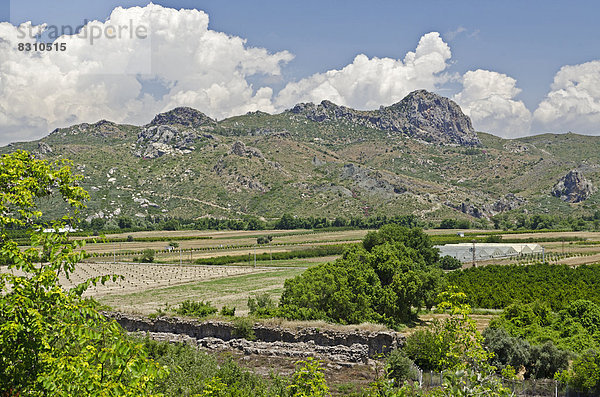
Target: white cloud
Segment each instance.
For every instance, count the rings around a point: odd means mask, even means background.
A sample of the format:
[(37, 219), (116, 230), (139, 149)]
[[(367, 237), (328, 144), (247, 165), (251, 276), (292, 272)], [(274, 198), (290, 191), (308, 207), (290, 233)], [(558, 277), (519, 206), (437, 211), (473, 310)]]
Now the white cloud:
[(324, 73), (318, 73), (297, 82), (288, 83), (277, 96), (275, 103), (279, 109), (290, 107), (299, 102), (313, 102), (317, 103), (325, 99), (331, 100), (335, 103), (359, 109), (370, 109), (397, 102), (410, 92), (417, 89), (425, 89), (432, 90), (449, 79), (448, 75), (442, 73), (448, 66), (447, 62), (451, 56), (450, 48), (441, 38), (438, 32), (431, 32), (421, 37), (415, 52), (408, 52), (403, 60), (387, 58), (369, 58), (365, 55), (361, 54), (355, 57), (352, 63), (339, 70), (330, 70)]
[[(20, 37), (20, 31), (43, 30), (45, 26), (34, 27), (29, 23), (18, 27), (8, 23), (0, 23), (0, 128), (3, 132), (0, 145), (16, 140), (33, 139), (44, 135), (53, 128), (81, 122), (93, 122), (103, 118), (119, 122), (146, 123), (155, 113), (182, 105), (194, 107), (214, 117), (220, 118), (257, 109), (273, 111), (271, 87), (254, 89), (246, 77), (256, 74), (275, 76), (281, 75), (281, 66), (294, 58), (288, 51), (269, 53), (266, 49), (248, 47), (244, 39), (208, 29), (209, 15), (199, 10), (175, 10), (151, 4), (144, 7), (116, 8), (106, 22), (91, 21), (87, 27), (88, 37), (84, 39), (83, 34), (61, 37), (55, 41), (67, 43), (67, 51), (26, 52), (17, 50), (18, 43), (35, 43), (34, 37)], [(118, 38), (98, 38), (90, 44), (91, 29), (106, 31), (110, 27), (129, 26), (147, 28), (148, 35), (145, 39), (130, 35), (127, 30)], [(143, 93), (141, 82), (145, 79), (164, 82), (167, 92), (160, 100)]]
[(467, 71), (462, 78), (463, 89), (453, 98), (471, 118), (475, 129), (481, 131), (493, 133), (505, 137), (512, 137), (528, 135), (531, 124), (531, 113), (522, 102), (514, 99), (521, 91), (516, 85), (516, 80), (504, 74), (480, 69), (473, 71)]
[(582, 133), (600, 134), (600, 61), (596, 60), (577, 65), (564, 66), (556, 74), (550, 91), (534, 112), (534, 121), (539, 124), (541, 129), (553, 132), (563, 132), (569, 130)]

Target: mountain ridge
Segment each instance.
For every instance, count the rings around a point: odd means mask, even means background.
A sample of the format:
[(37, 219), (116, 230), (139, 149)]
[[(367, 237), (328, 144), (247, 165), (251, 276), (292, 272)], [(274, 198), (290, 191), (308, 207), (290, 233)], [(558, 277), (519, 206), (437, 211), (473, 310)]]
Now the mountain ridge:
[[(548, 213), (565, 215), (593, 213), (600, 202), (598, 190), (590, 188), (584, 199), (575, 204), (552, 195), (553, 188), (570, 170), (579, 169), (592, 186), (598, 186), (600, 178), (600, 138), (573, 134), (547, 135), (509, 140), (473, 130), (470, 121), (451, 100), (422, 91), (415, 91), (397, 104), (371, 111), (355, 110), (326, 101), (318, 105), (300, 104), (279, 114), (253, 112), (217, 121), (192, 108), (178, 108), (156, 115), (150, 123), (140, 126), (113, 123), (104, 120), (91, 124), (84, 123), (57, 130), (37, 141), (16, 143), (0, 149), (0, 154), (19, 149), (29, 150), (44, 159), (70, 158), (84, 178), (82, 185), (92, 194), (84, 217), (102, 217), (110, 220), (125, 215), (142, 220), (145, 216), (196, 217), (206, 216), (223, 217), (255, 216), (278, 217), (284, 213), (330, 217), (413, 214), (423, 219), (437, 220), (449, 217), (465, 217), (484, 224), (496, 214)], [(385, 129), (378, 128), (383, 122), (397, 123)]]

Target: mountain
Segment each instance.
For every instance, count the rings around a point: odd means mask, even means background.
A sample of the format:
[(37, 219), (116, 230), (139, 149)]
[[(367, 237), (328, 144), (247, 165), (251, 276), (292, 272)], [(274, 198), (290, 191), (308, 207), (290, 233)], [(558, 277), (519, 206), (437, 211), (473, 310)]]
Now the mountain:
[[(217, 121), (194, 109), (178, 108), (159, 114), (145, 126), (125, 125), (104, 121), (58, 129), (39, 141), (16, 143), (0, 149), (0, 154), (23, 148), (45, 159), (68, 158), (73, 160), (77, 171), (85, 176), (82, 183), (92, 196), (84, 217), (114, 218), (122, 215), (144, 217), (149, 214), (184, 217), (239, 217), (245, 214), (277, 218), (284, 213), (330, 217), (412, 213), (425, 219), (438, 220), (449, 217), (488, 219), (497, 213), (534, 213), (589, 214), (596, 210), (600, 195), (595, 188), (600, 180), (600, 137), (565, 134), (548, 134), (509, 140), (474, 130), (470, 120), (452, 100), (422, 90), (413, 92), (396, 104), (370, 111), (356, 110), (327, 101), (318, 104), (304, 103), (278, 114), (254, 112)], [(58, 212), (61, 203), (49, 202), (46, 210)], [(576, 177), (565, 177), (572, 170), (576, 170)], [(580, 200), (564, 199), (578, 196)]]

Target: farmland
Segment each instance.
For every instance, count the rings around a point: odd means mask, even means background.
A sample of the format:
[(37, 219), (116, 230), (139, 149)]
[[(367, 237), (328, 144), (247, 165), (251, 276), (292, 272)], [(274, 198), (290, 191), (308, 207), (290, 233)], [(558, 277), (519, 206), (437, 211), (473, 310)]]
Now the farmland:
[[(86, 292), (86, 296), (93, 296), (102, 303), (117, 310), (142, 314), (152, 314), (158, 310), (173, 307), (186, 299), (211, 301), (216, 307), (236, 306), (236, 314), (246, 314), (248, 310), (246, 303), (249, 296), (266, 292), (276, 301), (282, 292), (284, 281), (301, 273), (307, 268), (337, 259), (336, 255), (320, 257), (279, 260), (259, 260), (254, 264), (254, 255), (290, 252), (333, 244), (358, 243), (366, 234), (368, 230), (336, 230), (332, 231), (294, 230), (242, 231), (207, 231), (181, 230), (174, 231), (137, 232), (126, 234), (108, 234), (86, 244), (85, 251), (93, 255), (78, 266), (69, 279), (61, 277), (61, 284), (70, 288), (91, 277), (109, 274), (123, 275), (124, 279), (92, 287)], [(501, 238), (514, 240), (557, 239), (543, 244), (550, 262), (572, 265), (600, 263), (600, 232), (547, 232), (543, 233), (504, 233)], [(196, 259), (239, 255), (246, 256), (247, 260), (224, 266), (205, 266), (193, 264)], [(137, 263), (132, 260), (146, 249), (156, 250), (154, 263)], [(527, 258), (510, 258), (484, 261), (477, 265), (526, 263)], [(429, 235), (439, 237), (455, 237), (456, 230), (428, 230)], [(471, 231), (465, 239), (484, 238), (492, 232), (483, 230)], [(272, 242), (265, 245), (256, 245), (257, 238), (266, 235), (273, 236)], [(563, 238), (581, 238), (582, 241), (561, 242)], [(179, 246), (169, 252), (164, 249), (172, 243)]]

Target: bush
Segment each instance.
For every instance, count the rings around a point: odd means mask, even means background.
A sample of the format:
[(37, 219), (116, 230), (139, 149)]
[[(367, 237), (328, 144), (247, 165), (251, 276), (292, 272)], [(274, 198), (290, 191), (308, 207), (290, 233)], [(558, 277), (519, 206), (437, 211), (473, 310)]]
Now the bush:
[(129, 242), (133, 242), (134, 241), (134, 237), (132, 235), (128, 235), (126, 239), (128, 243)]
[(142, 251), (142, 255), (139, 260), (144, 263), (150, 263), (154, 262), (155, 256), (155, 250), (151, 249), (146, 249)]
[(596, 395), (600, 394), (600, 354), (593, 350), (588, 350), (574, 361), (571, 370), (561, 372), (557, 377), (559, 381), (566, 383), (578, 391), (588, 393), (592, 393)]
[(440, 371), (445, 369), (445, 364), (444, 360), (450, 349), (450, 341), (441, 339), (432, 330), (419, 330), (410, 335), (406, 340), (403, 350), (406, 356), (412, 360), (417, 366), (423, 370), (432, 371)]
[(486, 328), (483, 333), (484, 341), (483, 343), (487, 350), (495, 354), (491, 361), (492, 365), (501, 370), (509, 366), (516, 369), (520, 368), (521, 366), (528, 367), (530, 360), (530, 352), (531, 346), (526, 340), (512, 336), (503, 329)]
[(551, 378), (559, 371), (568, 367), (569, 352), (558, 349), (550, 340), (542, 345), (534, 345), (531, 349), (529, 366), (527, 367), (528, 371), (527, 375), (532, 378)]
[(386, 375), (389, 379), (393, 379), (398, 386), (407, 380), (416, 379), (417, 375), (417, 370), (413, 361), (405, 355), (403, 351), (399, 349), (394, 349), (386, 358)]
[(261, 236), (257, 238), (257, 244), (261, 245), (270, 243), (273, 239), (273, 236), (271, 235), (267, 235), (265, 236)]
[(221, 309), (221, 310), (220, 314), (226, 316), (231, 316), (231, 317), (235, 316), (235, 307), (230, 308), (227, 306), (223, 306)]
[(234, 328), (232, 332), (232, 336), (236, 338), (243, 338), (247, 340), (255, 340), (255, 335), (253, 327), (254, 327), (254, 322), (250, 318), (246, 317), (239, 317), (234, 320)]
[(234, 396), (238, 397), (271, 396), (290, 396), (285, 387), (289, 384), (288, 379), (274, 375), (266, 377), (254, 373), (240, 366), (230, 357), (223, 362), (219, 363), (216, 357), (199, 350), (194, 347), (180, 343), (157, 342), (149, 339), (144, 339), (145, 349), (153, 359), (168, 368), (169, 375), (155, 383), (154, 393), (165, 397), (196, 396)]
[(447, 255), (439, 259), (438, 265), (444, 270), (453, 270), (462, 268), (462, 262), (459, 260), (451, 256)]
[(189, 300), (185, 300), (187, 301), (182, 302), (176, 312), (181, 315), (192, 316), (200, 318), (216, 313), (218, 310), (214, 307), (208, 302), (200, 301), (196, 302)]
[(297, 362), (295, 371), (292, 377), (292, 382), (289, 388), (293, 396), (304, 397), (322, 397), (329, 396), (329, 390), (325, 380), (324, 371), (320, 362), (311, 357)]
[(253, 297), (248, 297), (248, 305), (250, 314), (259, 317), (270, 317), (275, 315), (277, 308), (275, 303), (271, 297), (267, 292)]

